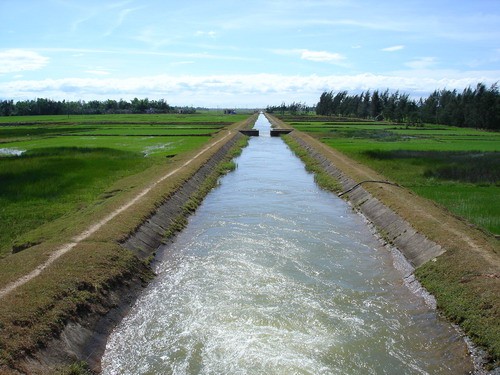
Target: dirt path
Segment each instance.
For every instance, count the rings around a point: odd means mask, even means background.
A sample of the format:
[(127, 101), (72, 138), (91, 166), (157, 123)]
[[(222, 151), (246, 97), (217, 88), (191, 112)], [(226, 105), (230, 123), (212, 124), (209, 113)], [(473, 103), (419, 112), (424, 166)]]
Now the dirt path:
[(214, 146), (224, 141), (235, 133), (230, 130), (225, 136), (211, 143), (205, 147), (194, 156), (178, 167), (159, 178), (147, 187), (141, 191), (131, 200), (110, 213), (100, 221), (94, 224), (87, 229), (59, 248), (42, 264), (29, 273), (10, 283), (0, 290), (0, 299), (39, 275), (59, 258), (80, 243), (88, 238), (98, 230), (118, 215), (125, 211), (135, 204), (161, 182), (175, 174), (190, 164), (199, 157)]

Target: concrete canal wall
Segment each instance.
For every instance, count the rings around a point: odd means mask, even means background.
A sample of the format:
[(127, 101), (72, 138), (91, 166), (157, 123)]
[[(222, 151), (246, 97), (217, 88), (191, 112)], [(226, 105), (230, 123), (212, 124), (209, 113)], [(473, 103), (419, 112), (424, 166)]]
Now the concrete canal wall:
[[(428, 261), (443, 253), (442, 247), (415, 230), (408, 222), (373, 196), (359, 184), (350, 178), (312, 145), (308, 143), (303, 139), (291, 133), (294, 140), (302, 146), (314, 159), (318, 161), (323, 169), (340, 183), (344, 192), (349, 192), (343, 195), (352, 205), (355, 209), (360, 211), (376, 228), (380, 235), (390, 243), (400, 250), (413, 267), (418, 267)], [(378, 183), (371, 181), (367, 181), (367, 183)]]
[[(88, 364), (91, 370), (96, 373), (100, 373), (100, 361), (109, 335), (116, 324), (121, 321), (142, 291), (145, 285), (141, 275), (129, 275), (122, 280), (116, 280), (92, 312), (83, 312), (80, 318), (67, 323), (62, 332), (37, 353), (33, 353), (22, 361), (18, 367), (24, 369), (19, 373), (53, 373), (54, 369), (66, 364), (82, 361)], [(132, 251), (137, 257), (138, 268), (144, 273), (152, 272), (148, 264), (161, 244), (177, 231), (183, 228), (178, 224), (191, 213), (185, 206), (192, 197), (199, 193), (201, 187), (209, 177), (213, 177), (217, 167), (227, 156), (229, 152), (244, 135), (235, 130), (234, 133), (203, 165), (163, 202), (159, 204), (158, 209), (137, 228), (120, 244), (123, 248)], [(255, 119), (248, 121), (246, 127), (253, 124)]]

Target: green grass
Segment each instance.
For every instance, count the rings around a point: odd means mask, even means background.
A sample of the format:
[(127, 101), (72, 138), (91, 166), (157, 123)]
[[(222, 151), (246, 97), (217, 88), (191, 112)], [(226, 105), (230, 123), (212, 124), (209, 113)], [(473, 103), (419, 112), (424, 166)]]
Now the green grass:
[[(108, 193), (115, 182), (143, 171), (151, 167), (168, 163), (171, 157), (200, 148), (223, 128), (246, 115), (224, 116), (214, 113), (197, 115), (115, 115), (81, 116), (59, 116), (16, 117), (0, 118), (0, 161), (0, 259), (31, 244), (29, 233), (57, 219), (74, 214), (106, 199), (115, 193)], [(12, 151), (22, 151), (21, 155), (12, 155)]]
[(225, 126), (223, 125), (161, 125), (137, 124), (132, 127), (126, 124), (122, 125), (118, 124), (107, 125), (75, 125), (71, 126), (63, 125), (11, 126), (0, 126), (0, 142), (4, 143), (24, 137), (31, 138), (41, 136), (51, 137), (74, 135), (119, 135), (128, 136), (151, 135), (162, 135), (166, 136), (171, 135), (212, 135)]
[(40, 138), (24, 141), (20, 141), (1, 144), (0, 149), (32, 150), (39, 149), (63, 147), (107, 148), (132, 152), (149, 157), (153, 156), (160, 157), (173, 156), (179, 153), (198, 147), (206, 142), (211, 137), (207, 136), (172, 137), (164, 136), (140, 136), (136, 137), (122, 136), (115, 136), (70, 135), (57, 137)]
[(116, 180), (130, 174), (136, 173), (147, 167), (149, 163), (141, 154), (132, 152), (107, 148), (87, 148), (52, 147), (31, 150), (18, 157), (0, 158), (0, 220), (2, 224), (0, 228), (0, 255), (5, 255), (10, 251), (17, 238), (35, 228), (70, 212), (77, 211), (97, 200), (102, 193)]
[(415, 271), (416, 275), (426, 289), (436, 297), (440, 311), (451, 321), (460, 325), (469, 337), (479, 346), (487, 349), (489, 354), (487, 367), (493, 368), (500, 365), (500, 327), (499, 320), (500, 312), (499, 305), (498, 282), (495, 282), (495, 270), (485, 269), (483, 264), (478, 264), (476, 253), (469, 251), (461, 251), (451, 248), (434, 262), (428, 262)]
[(131, 129), (130, 126), (125, 126), (101, 127), (97, 129), (89, 129), (78, 131), (72, 134), (85, 135), (101, 135), (105, 136), (110, 135), (116, 135), (137, 136), (146, 135), (157, 136), (161, 135), (170, 136), (202, 136), (204, 135), (209, 136), (214, 134), (223, 127), (222, 125), (216, 126), (204, 126), (192, 127), (175, 125), (166, 127), (160, 126), (139, 125)]
[(339, 193), (342, 189), (341, 184), (337, 180), (332, 177), (323, 169), (318, 161), (309, 155), (309, 153), (300, 146), (292, 137), (288, 136), (283, 136), (282, 138), (290, 148), (304, 163), (306, 167), (306, 170), (314, 174), (314, 178), (316, 183), (322, 188), (328, 191)]
[(293, 126), (299, 130), (304, 131), (322, 140), (326, 144), (369, 166), (390, 179), (413, 190), (422, 196), (434, 200), (452, 212), (493, 233), (500, 234), (500, 205), (495, 204), (500, 192), (500, 133), (486, 132), (472, 129), (435, 125), (409, 128), (392, 124), (331, 122), (294, 122)]
[(173, 123), (186, 122), (190, 124), (208, 122), (213, 123), (217, 122), (222, 123), (229, 124), (243, 120), (249, 117), (249, 114), (224, 115), (220, 112), (213, 112), (209, 111), (195, 114), (127, 114), (95, 115), (69, 115), (31, 116), (0, 116), (0, 124), (21, 123), (47, 123), (51, 124), (58, 123), (94, 123), (98, 122), (131, 123), (135, 124), (142, 123)]

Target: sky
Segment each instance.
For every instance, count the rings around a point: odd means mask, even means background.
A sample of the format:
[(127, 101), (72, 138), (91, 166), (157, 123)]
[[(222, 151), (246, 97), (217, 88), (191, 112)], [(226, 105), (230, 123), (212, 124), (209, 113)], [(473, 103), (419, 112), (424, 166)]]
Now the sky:
[(21, 100), (43, 98), (58, 100), (93, 100), (146, 98), (162, 99), (175, 106), (262, 108), (268, 105), (297, 102), (315, 105), (322, 92), (347, 90), (351, 94), (369, 90), (399, 90), (416, 98), (428, 95), (436, 89), (463, 89), (481, 82), (489, 86), (500, 80), (500, 0), (300, 0), (63, 0), (0, 0), (0, 100)]

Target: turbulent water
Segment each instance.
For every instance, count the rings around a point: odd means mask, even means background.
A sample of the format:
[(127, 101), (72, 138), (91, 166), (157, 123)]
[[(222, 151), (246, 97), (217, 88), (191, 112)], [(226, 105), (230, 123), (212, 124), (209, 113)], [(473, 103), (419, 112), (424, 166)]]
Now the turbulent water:
[(455, 330), (438, 318), (435, 313), (405, 287), (401, 274), (393, 267), (391, 255), (375, 239), (361, 217), (353, 213), (347, 204), (333, 195), (319, 189), (300, 161), (294, 156), (281, 139), (268, 137), (269, 122), (261, 115), (256, 125), (262, 137), (252, 139), (237, 161), (238, 169), (222, 179), (219, 187), (212, 191), (174, 244), (165, 249), (157, 265), (158, 276), (110, 338), (102, 362), (103, 374), (465, 374), (472, 369), (464, 344)]

